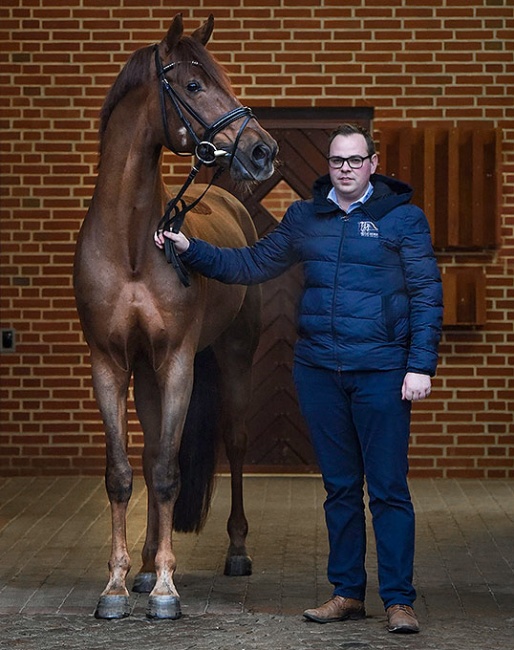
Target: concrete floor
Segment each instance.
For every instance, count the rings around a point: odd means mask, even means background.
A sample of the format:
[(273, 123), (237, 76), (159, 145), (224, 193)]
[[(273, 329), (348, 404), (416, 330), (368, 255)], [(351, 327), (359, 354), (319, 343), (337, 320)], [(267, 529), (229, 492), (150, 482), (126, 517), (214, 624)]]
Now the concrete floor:
[[(501, 481), (412, 479), (411, 486), (417, 517), (415, 584), (419, 595), (415, 606), (423, 629), (420, 635), (392, 635), (386, 631), (384, 614), (377, 592), (373, 537), (370, 529), (367, 620), (320, 625), (302, 620), (302, 610), (324, 602), (332, 592), (325, 576), (327, 549), (323, 510), (324, 491), (319, 477), (246, 476), (245, 501), (250, 527), (248, 546), (254, 562), (252, 577), (228, 578), (223, 575), (227, 538), (225, 529), (229, 506), (229, 478), (219, 477), (209, 520), (201, 535), (176, 535), (175, 546), (178, 562), (176, 581), (181, 596), (183, 616), (179, 621), (146, 621), (146, 595), (132, 595), (132, 616), (120, 621), (98, 621), (92, 617), (98, 597), (106, 584), (110, 539), (109, 509), (102, 478), (75, 477), (0, 478), (0, 648), (31, 650), (118, 648), (140, 650), (142, 645), (154, 650), (224, 649), (314, 650), (331, 648), (441, 650), (514, 650), (514, 481)], [(138, 479), (131, 502), (127, 529), (135, 574), (137, 570), (144, 536), (146, 497), (143, 482)]]

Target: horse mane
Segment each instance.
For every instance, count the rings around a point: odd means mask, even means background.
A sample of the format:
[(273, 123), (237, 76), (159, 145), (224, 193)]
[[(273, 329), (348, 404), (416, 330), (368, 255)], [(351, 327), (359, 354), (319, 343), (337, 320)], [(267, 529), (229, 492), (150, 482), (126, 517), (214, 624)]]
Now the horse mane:
[[(127, 95), (130, 90), (139, 86), (148, 81), (148, 70), (155, 46), (146, 46), (135, 51), (129, 58), (108, 92), (105, 99), (100, 112), (99, 139), (100, 157), (102, 150), (102, 143), (109, 120), (116, 105)], [(182, 38), (174, 48), (172, 60), (178, 62), (186, 62), (197, 61), (205, 72), (226, 92), (233, 94), (229, 78), (224, 69), (199, 41), (187, 36)], [(182, 78), (185, 71), (183, 66), (177, 66), (177, 70)]]
[(103, 103), (100, 113), (99, 138), (100, 142), (100, 154), (102, 150), (102, 142), (111, 114), (116, 106), (131, 89), (137, 87), (147, 80), (148, 76), (148, 67), (153, 49), (150, 45), (136, 50), (130, 57), (113, 84), (110, 88)]

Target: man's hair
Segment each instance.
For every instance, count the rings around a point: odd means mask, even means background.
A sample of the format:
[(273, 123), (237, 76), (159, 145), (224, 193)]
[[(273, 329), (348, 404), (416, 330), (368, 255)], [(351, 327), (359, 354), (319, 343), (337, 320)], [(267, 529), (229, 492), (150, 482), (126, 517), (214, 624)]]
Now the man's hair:
[(345, 123), (339, 126), (330, 134), (329, 141), (329, 148), (334, 138), (340, 135), (346, 137), (355, 134), (360, 134), (365, 138), (367, 146), (368, 155), (372, 155), (376, 153), (375, 144), (372, 137), (367, 129), (356, 124)]

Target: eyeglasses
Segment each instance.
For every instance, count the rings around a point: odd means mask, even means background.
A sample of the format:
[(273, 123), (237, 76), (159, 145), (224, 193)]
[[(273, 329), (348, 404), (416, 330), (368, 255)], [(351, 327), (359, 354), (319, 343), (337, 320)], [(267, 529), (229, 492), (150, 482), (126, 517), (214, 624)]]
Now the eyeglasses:
[(357, 155), (355, 155), (348, 158), (333, 156), (327, 158), (330, 168), (334, 169), (338, 169), (342, 168), (345, 162), (346, 162), (351, 169), (360, 169), (366, 159), (369, 159), (373, 156), (371, 155), (364, 157)]

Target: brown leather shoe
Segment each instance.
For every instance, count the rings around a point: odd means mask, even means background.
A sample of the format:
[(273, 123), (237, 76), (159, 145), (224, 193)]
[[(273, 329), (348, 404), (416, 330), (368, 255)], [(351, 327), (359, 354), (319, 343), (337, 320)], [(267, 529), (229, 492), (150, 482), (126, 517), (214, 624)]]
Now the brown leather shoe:
[(308, 619), (320, 623), (324, 623), (348, 620), (357, 620), (365, 617), (365, 610), (363, 602), (355, 599), (347, 598), (336, 595), (321, 606), (317, 608), (305, 610), (303, 616)]
[(420, 629), (418, 621), (413, 609), (409, 606), (401, 604), (391, 606), (387, 609), (388, 629), (389, 632), (400, 633), (418, 633)]

